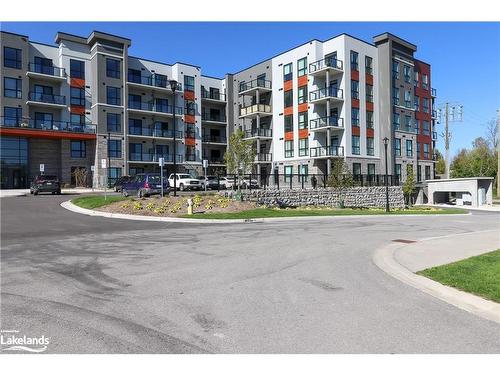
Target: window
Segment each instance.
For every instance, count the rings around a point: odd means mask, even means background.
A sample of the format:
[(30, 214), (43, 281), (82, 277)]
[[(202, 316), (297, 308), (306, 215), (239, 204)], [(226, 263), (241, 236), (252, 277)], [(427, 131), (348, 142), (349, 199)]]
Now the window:
[(392, 66), (392, 71), (394, 80), (395, 79), (399, 79), (399, 62), (397, 61), (393, 61)]
[(184, 76), (184, 90), (187, 91), (195, 91), (195, 81), (194, 77), (190, 76)]
[(373, 129), (374, 127), (374, 123), (373, 112), (371, 111), (366, 111), (366, 127), (370, 129)]
[(393, 104), (395, 105), (399, 105), (400, 103), (400, 93), (399, 88), (394, 88), (393, 91)]
[(114, 105), (121, 105), (121, 95), (120, 88), (117, 87), (107, 86), (107, 104)]
[(111, 186), (113, 186), (116, 181), (122, 176), (122, 169), (113, 167), (114, 168), (108, 168), (108, 184)]
[(302, 129), (307, 129), (308, 127), (308, 112), (304, 111), (306, 112), (300, 112), (298, 115), (298, 126), (299, 130)]
[(417, 182), (423, 181), (422, 180), (422, 166), (420, 165), (418, 165), (417, 170)]
[(431, 178), (431, 170), (430, 166), (425, 166), (425, 180), (430, 180)]
[(358, 53), (354, 51), (350, 51), (350, 60), (351, 70), (358, 71), (359, 69), (358, 57)]
[(401, 139), (397, 138), (394, 139), (395, 155), (397, 156), (401, 156)]
[[(159, 87), (167, 87), (168, 81), (168, 77), (165, 75), (155, 73), (153, 82), (154, 86)], [(213, 96), (209, 96), (212, 98), (218, 99), (219, 98), (218, 94), (217, 97)]]
[(131, 94), (129, 94), (128, 97), (128, 107), (132, 109), (142, 109), (142, 99), (141, 95)]
[(286, 166), (284, 167), (285, 177), (285, 182), (290, 182), (292, 178), (293, 170), (293, 166)]
[(401, 178), (401, 164), (395, 164), (395, 174), (398, 180), (402, 179)]
[(47, 113), (35, 112), (35, 128), (40, 129), (44, 129), (44, 130), (48, 129), (52, 129), (53, 125), (53, 114), (49, 113)]
[(75, 114), (71, 114), (70, 117), (70, 123), (73, 125), (85, 125), (85, 115)]
[(129, 159), (135, 161), (141, 161), (142, 159), (142, 144), (140, 143), (130, 143), (129, 146)]
[(419, 74), (418, 71), (414, 71), (414, 86), (417, 87), (418, 87), (419, 78)]
[(395, 131), (400, 129), (400, 114), (396, 112), (393, 115), (393, 123)]
[(300, 177), (300, 181), (303, 182), (301, 181), (307, 182), (308, 174), (308, 164), (298, 165), (298, 173)]
[(421, 110), (418, 108), (420, 108), (419, 103), (420, 99), (419, 96), (415, 95), (414, 98), (414, 107), (415, 111), (419, 112), (417, 111)]
[(289, 132), (293, 131), (293, 115), (286, 115), (284, 118), (284, 128), (285, 132)]
[(413, 158), (413, 141), (411, 140), (406, 140), (406, 156), (411, 158), (412, 156)]
[(308, 156), (309, 152), (308, 138), (300, 138), (299, 141), (299, 156)]
[(428, 75), (424, 74), (422, 74), (422, 89), (423, 89), (427, 90), (428, 88)]
[(288, 81), (292, 79), (293, 78), (292, 67), (292, 63), (291, 63), (284, 65), (283, 70), (283, 79), (284, 81)]
[(122, 153), (121, 140), (117, 140), (109, 139), (108, 142), (108, 156), (111, 158), (120, 158), (122, 157)]
[(403, 70), (404, 74), (404, 78), (405, 82), (410, 83), (411, 81), (411, 70), (410, 66), (406, 65), (405, 64)]
[(411, 102), (411, 91), (405, 91), (405, 107), (410, 108), (411, 108), (412, 103)]
[(422, 121), (423, 127), (423, 135), (429, 136), (430, 134), (430, 125), (429, 121), (422, 120), (424, 121)]
[(373, 75), (373, 60), (371, 57), (367, 56), (365, 56), (365, 73), (368, 74)]
[(367, 155), (372, 156), (374, 156), (374, 138), (372, 137), (367, 137)]
[(359, 99), (359, 81), (353, 80), (351, 80), (351, 97), (354, 99)]
[(129, 124), (129, 130), (128, 128), (129, 134), (136, 135), (142, 135), (142, 120), (140, 119), (132, 119), (130, 117), (128, 122)]
[(367, 163), (367, 168), (368, 176), (371, 177), (373, 177), (369, 179), (372, 181), (373, 181), (373, 178), (375, 175), (375, 164), (369, 163), (368, 165)]
[(423, 98), (423, 109), (424, 113), (429, 113), (429, 99), (427, 98)]
[(373, 103), (373, 85), (366, 84), (366, 101), (372, 103)]
[(129, 82), (140, 83), (142, 83), (141, 72), (140, 70), (128, 68), (128, 76), (127, 78)]
[(71, 158), (85, 158), (86, 156), (86, 141), (79, 140), (77, 141), (71, 141)]
[(361, 164), (359, 163), (353, 163), (353, 176), (358, 178), (358, 180), (360, 175), (361, 177)]
[(293, 140), (289, 140), (285, 141), (285, 157), (288, 158), (293, 157), (294, 152), (293, 147)]
[(298, 88), (298, 104), (302, 104), (307, 102), (307, 86), (302, 86)]
[(14, 78), (4, 77), (4, 96), (7, 97), (13, 98), (17, 98), (21, 99), (22, 97), (22, 81), (23, 80)]
[(85, 106), (85, 92), (83, 88), (71, 87), (70, 88), (70, 104), (73, 105), (81, 106)]
[(119, 114), (111, 113), (107, 113), (107, 131), (110, 132), (121, 132), (121, 115)]
[(85, 79), (85, 65), (84, 61), (70, 59), (70, 77), (72, 78)]
[(413, 130), (412, 127), (412, 121), (411, 116), (406, 115), (405, 118), (405, 126), (404, 130), (408, 132), (411, 132)]
[(429, 159), (429, 153), (430, 145), (428, 143), (424, 143), (423, 145), (424, 153), (424, 157), (425, 159)]
[(120, 66), (121, 62), (120, 61), (115, 59), (107, 58), (106, 61), (106, 76), (111, 78), (115, 78), (119, 79), (120, 77)]
[(361, 154), (360, 153), (360, 137), (358, 136), (353, 135), (352, 138), (352, 154), (357, 155)]
[(359, 126), (360, 122), (359, 117), (359, 108), (352, 108), (352, 115), (351, 122), (352, 126)]
[(298, 68), (298, 77), (302, 76), (306, 74), (307, 74), (307, 57), (305, 57), (303, 58), (298, 60), (297, 64)]
[(4, 107), (4, 125), (7, 126), (15, 126), (19, 125), (22, 121), (22, 108), (14, 107)]
[(17, 69), (21, 69), (22, 67), (22, 51), (23, 50), (9, 47), (4, 47), (4, 67), (14, 68)]
[(293, 90), (289, 90), (284, 92), (284, 106), (285, 108), (293, 106)]

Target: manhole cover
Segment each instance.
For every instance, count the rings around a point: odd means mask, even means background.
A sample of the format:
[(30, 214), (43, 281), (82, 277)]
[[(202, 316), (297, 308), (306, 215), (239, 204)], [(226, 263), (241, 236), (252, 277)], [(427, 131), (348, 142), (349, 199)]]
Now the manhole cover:
[(409, 244), (407, 243), (413, 243), (418, 242), (413, 240), (400, 239), (396, 239), (391, 241), (396, 242)]

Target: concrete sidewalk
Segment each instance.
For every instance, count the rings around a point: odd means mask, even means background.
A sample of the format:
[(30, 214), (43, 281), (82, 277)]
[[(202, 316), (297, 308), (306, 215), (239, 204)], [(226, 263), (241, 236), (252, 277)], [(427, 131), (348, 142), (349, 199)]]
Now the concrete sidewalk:
[(496, 212), (500, 213), (500, 205), (496, 204), (490, 205), (483, 205), (478, 207), (460, 206), (453, 205), (447, 204), (437, 204), (431, 205), (425, 204), (423, 205), (415, 205), (418, 206), (428, 206), (440, 208), (459, 208), (467, 210), (477, 211), (492, 212)]

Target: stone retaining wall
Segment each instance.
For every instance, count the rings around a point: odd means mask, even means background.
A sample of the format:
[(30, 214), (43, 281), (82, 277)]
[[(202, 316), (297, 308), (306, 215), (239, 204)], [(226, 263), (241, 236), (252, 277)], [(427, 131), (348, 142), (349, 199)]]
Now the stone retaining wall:
[[(340, 190), (331, 188), (305, 189), (267, 189), (247, 191), (242, 191), (243, 199), (253, 201), (266, 206), (292, 207), (305, 206), (322, 206), (339, 207), (343, 197), (345, 207), (385, 208), (386, 202), (385, 187), (353, 187), (344, 189), (342, 192)], [(391, 208), (404, 208), (404, 196), (401, 186), (389, 186), (389, 203)], [(222, 193), (223, 195), (232, 197), (236, 192), (231, 191)]]

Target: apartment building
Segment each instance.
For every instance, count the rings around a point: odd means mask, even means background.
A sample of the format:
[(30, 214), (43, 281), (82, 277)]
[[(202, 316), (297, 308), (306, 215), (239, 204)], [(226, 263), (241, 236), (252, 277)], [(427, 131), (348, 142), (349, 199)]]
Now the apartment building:
[(225, 174), (224, 156), (229, 136), (238, 127), (254, 143), (256, 155), (253, 172), (260, 175), (264, 184), (270, 174), (329, 174), (334, 159), (344, 159), (355, 176), (385, 174), (383, 138), (389, 138), (389, 173), (404, 179), (410, 166), (419, 179), (433, 178), (433, 152), (435, 139), (433, 109), (434, 91), (430, 89), (430, 65), (414, 58), (416, 46), (388, 33), (375, 36), (374, 45), (345, 34), (323, 41), (313, 40), (238, 72), (219, 78), (202, 75), (201, 67), (183, 63), (167, 64), (128, 55), (131, 39), (95, 31), (87, 37), (58, 32), (53, 46), (30, 41), (28, 36), (1, 32), (0, 134), (1, 138), (1, 188), (26, 188), (33, 177), (40, 172), (58, 175), (65, 183), (74, 184), (74, 171), (83, 168), (88, 172), (88, 183), (98, 187), (121, 176), (159, 170), (159, 159), (164, 158), (167, 174), (173, 170), (174, 153), (178, 171), (202, 174), (202, 160), (208, 160), (208, 173)]

